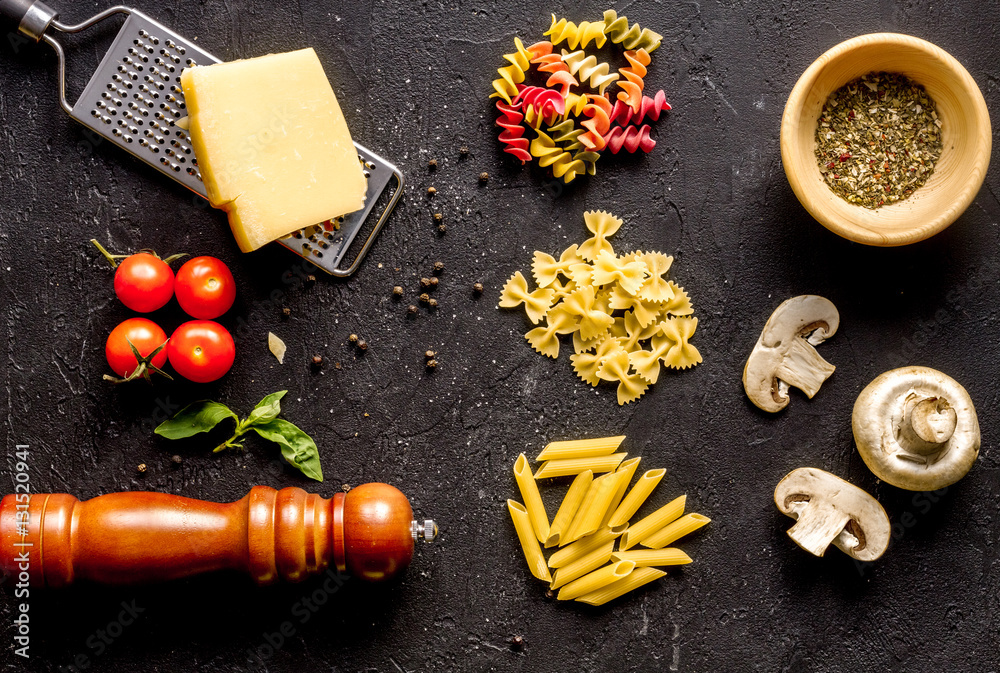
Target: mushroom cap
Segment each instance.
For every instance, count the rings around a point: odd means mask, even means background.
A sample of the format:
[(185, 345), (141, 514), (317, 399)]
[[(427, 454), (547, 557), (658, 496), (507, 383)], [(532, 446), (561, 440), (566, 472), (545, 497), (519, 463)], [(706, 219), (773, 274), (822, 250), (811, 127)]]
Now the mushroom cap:
[[(909, 366), (885, 372), (872, 381), (861, 393), (855, 403), (852, 418), (853, 431), (858, 450), (865, 463), (878, 478), (898, 488), (915, 491), (937, 490), (955, 483), (967, 474), (978, 457), (981, 439), (977, 414), (968, 392), (955, 380), (939, 371), (927, 367)], [(954, 426), (949, 438), (938, 446), (918, 446), (903, 431), (908, 406), (919, 400), (944, 400), (953, 412), (941, 422), (945, 427), (944, 434)], [(933, 434), (940, 429), (935, 427), (918, 435)]]
[[(781, 512), (798, 521), (787, 533), (803, 548), (820, 557), (831, 542), (849, 556), (861, 561), (872, 561), (880, 557), (888, 547), (891, 531), (891, 523), (885, 511), (876, 499), (863, 490), (828, 472), (816, 468), (804, 467), (792, 471), (779, 482), (774, 493), (775, 503)], [(802, 528), (804, 532), (796, 533), (796, 528)]]
[(766, 323), (757, 342), (746, 363), (743, 375), (743, 384), (749, 399), (762, 410), (774, 413), (783, 410), (789, 403), (788, 390), (790, 386), (798, 387), (811, 399), (836, 368), (818, 354), (814, 347), (835, 334), (839, 325), (839, 312), (829, 299), (814, 295), (803, 295), (788, 299), (776, 308)]

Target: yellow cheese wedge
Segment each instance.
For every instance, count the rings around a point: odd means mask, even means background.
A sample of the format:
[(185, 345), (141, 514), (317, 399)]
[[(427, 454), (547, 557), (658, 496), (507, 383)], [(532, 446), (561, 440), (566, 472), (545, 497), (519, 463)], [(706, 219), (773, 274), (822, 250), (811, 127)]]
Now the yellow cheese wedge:
[(231, 228), (242, 251), (248, 252), (299, 229), (361, 209), (365, 201), (366, 181), (348, 128), (335, 95), (313, 48), (293, 52), (187, 69), (182, 74), (181, 82), (187, 105), (192, 143), (211, 204), (228, 212)]

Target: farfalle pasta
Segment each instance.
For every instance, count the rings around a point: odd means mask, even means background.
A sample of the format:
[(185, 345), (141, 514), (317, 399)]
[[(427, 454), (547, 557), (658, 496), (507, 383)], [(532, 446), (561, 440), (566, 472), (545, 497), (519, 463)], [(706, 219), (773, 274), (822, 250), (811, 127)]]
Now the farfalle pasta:
[[(508, 64), (498, 69), (491, 96), (503, 99), (497, 103), (500, 142), (505, 152), (514, 156), (523, 164), (537, 158), (540, 167), (551, 170), (554, 177), (568, 183), (583, 174), (596, 175), (596, 163), (604, 151), (620, 153), (650, 152), (656, 144), (647, 121), (657, 121), (663, 112), (671, 109), (662, 90), (651, 96), (644, 95), (645, 80), (651, 61), (650, 53), (660, 46), (663, 37), (607, 10), (601, 20), (576, 23), (553, 15), (551, 24), (544, 35), (549, 38), (526, 47), (518, 37), (514, 41), (515, 50), (503, 56)], [(588, 48), (602, 48), (608, 42), (622, 49), (628, 65), (616, 71), (597, 54), (587, 53)]]
[[(572, 336), (573, 353), (569, 359), (578, 377), (595, 388), (603, 381), (616, 384), (618, 404), (623, 405), (637, 400), (659, 379), (661, 368), (688, 369), (702, 362), (701, 354), (691, 341), (698, 324), (687, 292), (667, 277), (675, 258), (657, 251), (635, 251), (617, 254), (609, 240), (620, 228), (624, 221), (605, 211), (585, 211), (583, 220), (592, 237), (566, 248), (558, 257), (535, 250), (530, 270), (538, 288), (531, 290), (524, 275), (515, 271), (502, 290), (499, 306), (506, 308), (524, 307), (529, 320), (538, 325), (524, 336), (532, 348), (541, 354), (557, 360), (561, 349), (561, 337)], [(554, 153), (570, 155), (550, 140)]]

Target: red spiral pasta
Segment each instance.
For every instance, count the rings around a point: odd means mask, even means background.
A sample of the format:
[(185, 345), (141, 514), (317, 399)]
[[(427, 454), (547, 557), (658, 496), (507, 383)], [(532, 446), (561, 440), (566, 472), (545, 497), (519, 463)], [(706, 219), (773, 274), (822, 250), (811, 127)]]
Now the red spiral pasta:
[(650, 136), (650, 125), (641, 126), (615, 127), (604, 137), (606, 149), (615, 154), (624, 149), (627, 153), (635, 153), (640, 150), (647, 154), (655, 147), (656, 143)]
[(639, 125), (647, 118), (657, 122), (662, 112), (672, 110), (671, 105), (667, 102), (664, 90), (659, 90), (653, 98), (646, 96), (642, 96), (638, 111), (634, 111), (630, 105), (620, 100), (615, 103), (611, 116), (611, 122), (626, 126), (631, 124)]
[(504, 129), (499, 135), (499, 140), (505, 145), (504, 152), (509, 153), (518, 158), (523, 164), (531, 160), (531, 155), (529, 151), (529, 141), (524, 137), (525, 129), (522, 124), (524, 116), (519, 109), (521, 104), (509, 105), (498, 99), (496, 106), (501, 115), (496, 123)]

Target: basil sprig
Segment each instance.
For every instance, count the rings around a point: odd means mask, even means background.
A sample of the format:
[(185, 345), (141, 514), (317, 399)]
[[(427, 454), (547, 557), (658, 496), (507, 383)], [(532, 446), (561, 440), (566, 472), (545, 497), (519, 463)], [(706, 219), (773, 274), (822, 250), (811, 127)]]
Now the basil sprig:
[(240, 420), (237, 414), (221, 403), (205, 400), (192, 403), (155, 429), (155, 433), (168, 439), (182, 439), (212, 430), (225, 419), (232, 419), (236, 424), (234, 434), (227, 440), (215, 448), (214, 453), (230, 448), (243, 448), (242, 441), (238, 441), (243, 435), (252, 430), (265, 439), (277, 443), (285, 460), (308, 477), (318, 481), (324, 481), (317, 446), (311, 437), (295, 425), (277, 417), (281, 410), (280, 401), (288, 391), (278, 391), (267, 396), (258, 403), (247, 418)]

